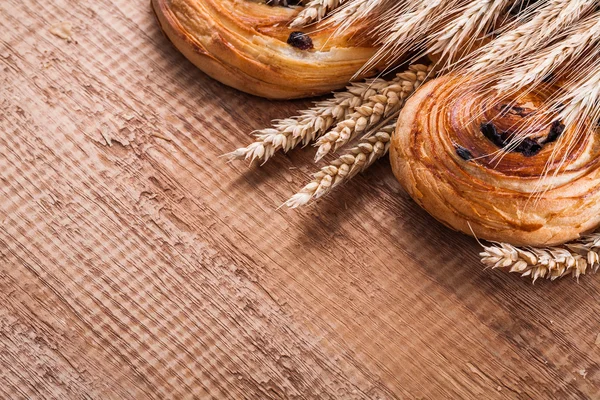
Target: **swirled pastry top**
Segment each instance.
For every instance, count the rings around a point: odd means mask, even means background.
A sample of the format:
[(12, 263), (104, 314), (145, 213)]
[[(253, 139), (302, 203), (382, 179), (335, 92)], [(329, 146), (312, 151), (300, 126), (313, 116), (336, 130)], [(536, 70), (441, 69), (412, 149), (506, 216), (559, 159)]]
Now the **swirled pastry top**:
[(326, 93), (345, 86), (350, 79), (375, 52), (368, 38), (366, 26), (355, 26), (342, 32), (336, 32), (332, 26), (316, 25), (304, 30), (312, 43), (312, 50), (305, 46), (294, 46), (288, 43), (291, 34), (298, 29), (288, 28), (289, 23), (301, 8), (274, 7), (248, 0), (152, 0), (152, 4), (163, 30), (178, 49), (199, 68), (217, 80), (243, 91), (269, 98), (297, 98)]
[[(577, 238), (582, 234), (594, 229), (600, 224), (600, 145), (597, 134), (581, 135), (574, 129), (566, 129), (560, 121), (553, 121), (550, 116), (533, 125), (526, 139), (519, 141), (511, 140), (517, 128), (539, 108), (553, 91), (552, 88), (542, 88), (531, 93), (523, 93), (493, 106), (472, 93), (457, 88), (458, 77), (443, 77), (432, 81), (421, 88), (407, 103), (401, 114), (391, 148), (391, 161), (395, 175), (413, 199), (437, 219), (454, 229), (486, 239), (520, 245), (542, 246), (560, 244)], [(586, 129), (596, 129), (588, 124)]]

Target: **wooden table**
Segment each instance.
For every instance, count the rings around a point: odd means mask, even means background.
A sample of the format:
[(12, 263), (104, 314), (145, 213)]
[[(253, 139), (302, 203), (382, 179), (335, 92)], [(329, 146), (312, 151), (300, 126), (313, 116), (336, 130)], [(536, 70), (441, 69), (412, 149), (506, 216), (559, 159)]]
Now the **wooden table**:
[[(272, 118), (289, 116), (308, 102), (273, 102), (242, 94), (209, 79), (178, 54), (159, 30), (147, 1), (115, 0), (2, 0), (0, 7), (0, 398), (13, 399), (207, 398), (476, 399), (600, 399), (600, 276), (535, 283), (481, 267), (476, 241), (445, 229), (417, 207), (400, 188), (384, 160), (329, 197), (301, 211), (276, 210), (314, 171), (312, 148), (279, 157), (261, 168), (248, 168), (244, 162), (229, 164), (219, 155), (249, 142), (251, 130), (266, 126)], [(72, 41), (68, 39), (68, 22), (72, 23)]]

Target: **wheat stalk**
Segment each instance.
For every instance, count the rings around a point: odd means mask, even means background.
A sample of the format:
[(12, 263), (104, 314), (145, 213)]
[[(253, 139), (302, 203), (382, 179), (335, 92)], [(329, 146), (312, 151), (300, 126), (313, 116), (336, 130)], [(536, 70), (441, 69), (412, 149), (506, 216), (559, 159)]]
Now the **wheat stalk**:
[(570, 23), (576, 21), (580, 13), (571, 13), (567, 11), (571, 4), (582, 3), (578, 0), (552, 0), (537, 9), (530, 21), (523, 22), (523, 19), (519, 19), (509, 25), (499, 37), (477, 51), (475, 61), (470, 64), (469, 71), (480, 73), (497, 66), (505, 64), (521, 55), (534, 52), (543, 46)]
[(318, 148), (315, 158), (316, 162), (332, 151), (335, 151), (346, 144), (359, 134), (364, 132), (378, 123), (384, 118), (388, 117), (400, 110), (406, 100), (431, 74), (432, 67), (420, 64), (410, 65), (408, 70), (399, 74), (385, 87), (369, 98), (367, 102), (356, 108), (354, 112), (350, 114), (330, 131), (319, 138), (315, 144)]
[(296, 208), (304, 205), (313, 199), (317, 199), (328, 193), (337, 186), (348, 181), (357, 174), (370, 166), (378, 159), (385, 155), (389, 150), (391, 135), (395, 128), (396, 120), (393, 120), (390, 124), (378, 129), (361, 139), (358, 145), (348, 150), (347, 153), (335, 160), (329, 165), (324, 167), (318, 172), (313, 175), (313, 180), (283, 204), (291, 208)]
[(570, 30), (570, 34), (563, 40), (522, 60), (519, 64), (514, 67), (495, 85), (496, 89), (502, 92), (511, 91), (515, 92), (529, 85), (536, 85), (558, 70), (571, 72), (573, 65), (578, 65), (581, 56), (585, 56), (588, 51), (593, 51), (597, 46), (600, 40), (600, 13), (595, 13), (578, 23)]
[(596, 233), (563, 247), (537, 248), (528, 248), (522, 249), (506, 243), (500, 243), (489, 246), (484, 246), (484, 251), (480, 253), (482, 263), (492, 268), (507, 269), (511, 272), (520, 274), (524, 277), (529, 275), (535, 281), (540, 278), (546, 278), (552, 280), (569, 275), (578, 278), (588, 272), (596, 273), (600, 265), (600, 234)]
[(241, 159), (266, 162), (279, 150), (286, 152), (301, 144), (305, 145), (329, 130), (336, 121), (343, 120), (358, 107), (367, 101), (366, 100), (391, 83), (382, 79), (371, 79), (361, 83), (353, 83), (347, 87), (347, 91), (335, 93), (332, 99), (316, 103), (315, 107), (301, 112), (299, 116), (274, 121), (274, 127), (256, 131), (254, 135), (256, 140), (247, 147), (243, 147), (224, 155), (231, 160)]
[(394, 8), (392, 12), (385, 14), (385, 18), (379, 18), (380, 26), (377, 30), (381, 45), (379, 49), (375, 54), (359, 71), (359, 74), (381, 64), (391, 66), (409, 50), (417, 48), (425, 42), (427, 37), (435, 31), (439, 29), (444, 20), (448, 19), (448, 15), (455, 15), (457, 10), (469, 0), (440, 0), (422, 1), (410, 0)]
[[(528, 55), (535, 54), (546, 46), (579, 20), (596, 5), (596, 0), (550, 0), (534, 8), (529, 12), (525, 12), (526, 16), (519, 19), (505, 27), (501, 35), (474, 53), (476, 61), (467, 63), (469, 67), (467, 72), (476, 76), (480, 74), (491, 75), (498, 75), (497, 68), (508, 65), (516, 59), (522, 59)], [(531, 13), (531, 19), (526, 18)]]
[(563, 120), (566, 126), (577, 123), (579, 121), (598, 121), (600, 118), (600, 65), (596, 61), (591, 68), (587, 69), (588, 74), (584, 74), (577, 82), (572, 82), (567, 93), (558, 98), (554, 107), (555, 109), (563, 105), (565, 106), (558, 116)]
[(448, 59), (448, 63), (455, 60), (469, 50), (477, 41), (482, 39), (487, 32), (498, 24), (498, 19), (502, 16), (509, 6), (515, 0), (483, 0), (481, 1), (475, 1), (467, 5), (460, 10), (456, 18), (453, 18), (438, 31), (432, 34), (428, 40), (428, 52), (431, 54), (440, 54), (442, 59)]
[(337, 8), (335, 12), (332, 13), (327, 22), (338, 27), (338, 32), (345, 30), (355, 23), (369, 19), (376, 25), (378, 21), (383, 20), (379, 15), (378, 17), (379, 12), (396, 8), (401, 6), (406, 0), (346, 0), (345, 4), (341, 7)]
[(326, 15), (346, 2), (348, 0), (312, 0), (306, 4), (304, 9), (297, 15), (290, 25), (292, 27), (304, 27), (312, 23), (322, 20)]

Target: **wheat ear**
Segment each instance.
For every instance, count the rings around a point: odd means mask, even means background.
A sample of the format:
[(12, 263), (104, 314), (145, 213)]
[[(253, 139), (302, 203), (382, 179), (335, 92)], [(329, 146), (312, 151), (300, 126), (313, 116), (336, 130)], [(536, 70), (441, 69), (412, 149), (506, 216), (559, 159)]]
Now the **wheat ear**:
[(306, 4), (304, 9), (297, 15), (290, 25), (292, 27), (303, 27), (315, 22), (322, 20), (326, 15), (346, 2), (348, 0), (312, 0)]
[(592, 68), (583, 70), (588, 73), (571, 83), (568, 91), (557, 99), (553, 108), (557, 109), (564, 104), (564, 108), (560, 113), (560, 117), (567, 126), (575, 124), (579, 121), (598, 121), (600, 118), (600, 65), (595, 61)]
[(518, 273), (522, 276), (530, 276), (534, 282), (539, 278), (546, 278), (552, 280), (569, 275), (577, 278), (589, 272), (596, 273), (600, 265), (600, 232), (583, 238), (575, 242), (568, 244), (563, 247), (537, 248), (519, 248), (506, 243), (501, 243), (490, 246), (484, 246), (484, 250), (480, 255), (484, 264), (492, 268), (498, 268), (507, 269), (511, 272)]
[(498, 25), (498, 20), (502, 17), (509, 6), (514, 3), (514, 0), (483, 0), (472, 2), (464, 7), (457, 16), (444, 25), (441, 30), (432, 34), (428, 40), (428, 52), (431, 54), (440, 54), (442, 59), (447, 59), (448, 64), (462, 56), (472, 48), (476, 42), (481, 40), (488, 31), (494, 28)]
[(387, 66), (391, 66), (409, 50), (417, 48), (424, 43), (429, 35), (438, 29), (443, 20), (454, 14), (465, 0), (442, 0), (420, 1), (411, 0), (406, 2), (406, 7), (396, 7), (392, 13), (386, 13), (386, 18), (380, 18), (381, 25), (377, 30), (381, 45), (379, 49), (375, 54), (358, 72), (361, 73), (383, 63)]
[(348, 115), (346, 119), (340, 122), (330, 131), (319, 138), (315, 144), (318, 148), (315, 158), (316, 162), (332, 151), (335, 151), (346, 144), (359, 134), (363, 133), (380, 122), (384, 118), (391, 116), (401, 108), (408, 97), (417, 90), (420, 85), (431, 75), (431, 67), (420, 64), (410, 65), (408, 70), (396, 75), (389, 85), (379, 90), (377, 94), (370, 97), (367, 102), (356, 108), (354, 112)]
[(363, 138), (356, 147), (351, 148), (343, 155), (313, 175), (313, 180), (283, 204), (291, 208), (296, 208), (305, 205), (313, 199), (317, 199), (328, 193), (337, 186), (348, 181), (357, 174), (372, 165), (375, 161), (383, 156), (388, 152), (390, 144), (391, 136), (395, 128), (396, 120), (393, 120), (392, 123), (374, 131), (370, 135)]
[(596, 0), (551, 0), (545, 3), (538, 3), (531, 11), (525, 11), (526, 15), (507, 25), (503, 30), (502, 34), (487, 45), (477, 51), (473, 62), (469, 62), (468, 72), (474, 74), (485, 74), (496, 75), (496, 69), (501, 68), (516, 59), (522, 59), (528, 55), (535, 54), (546, 46), (589, 12), (595, 6)]
[(406, 0), (347, 0), (343, 6), (336, 9), (327, 20), (327, 23), (338, 27), (338, 32), (347, 29), (354, 24), (358, 22), (366, 19), (379, 21), (378, 15), (380, 11), (389, 10), (393, 7), (397, 7), (400, 3), (404, 3)]
[(558, 70), (571, 72), (573, 66), (579, 63), (581, 56), (585, 56), (589, 51), (594, 51), (600, 40), (600, 13), (595, 13), (576, 24), (569, 30), (569, 35), (563, 40), (559, 41), (551, 46), (524, 59), (510, 71), (501, 78), (496, 87), (500, 92), (516, 91), (530, 84), (536, 85)]
[(305, 145), (329, 130), (333, 124), (344, 119), (358, 107), (359, 107), (380, 90), (390, 84), (382, 79), (371, 79), (361, 83), (353, 83), (347, 87), (347, 91), (335, 93), (332, 99), (316, 103), (315, 107), (304, 111), (298, 116), (274, 121), (274, 127), (260, 130), (254, 133), (256, 141), (246, 147), (241, 148), (224, 155), (231, 160), (240, 159), (246, 159), (252, 162), (257, 161), (266, 162), (279, 150), (286, 152), (301, 144)]

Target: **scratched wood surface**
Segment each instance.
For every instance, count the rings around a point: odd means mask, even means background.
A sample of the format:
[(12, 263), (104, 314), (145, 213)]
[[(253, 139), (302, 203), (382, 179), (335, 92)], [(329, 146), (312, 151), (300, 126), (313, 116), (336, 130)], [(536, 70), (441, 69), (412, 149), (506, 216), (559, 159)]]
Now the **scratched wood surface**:
[[(219, 156), (250, 141), (249, 132), (306, 105), (306, 101), (277, 103), (242, 94), (209, 79), (180, 56), (158, 30), (147, 0), (2, 0), (0, 12), (0, 398), (11, 399), (281, 398), (397, 399), (600, 399), (600, 276), (535, 285), (505, 273), (483, 269), (477, 259), (478, 243), (438, 225), (403, 194), (384, 160), (325, 200), (298, 212), (275, 208), (305, 182), (314, 168), (311, 148), (280, 156), (262, 168), (249, 168), (243, 163), (228, 164)], [(72, 23), (72, 40), (54, 25)]]

